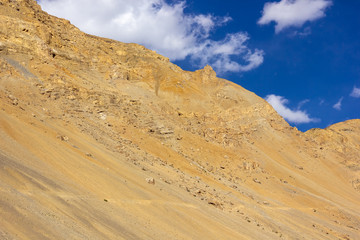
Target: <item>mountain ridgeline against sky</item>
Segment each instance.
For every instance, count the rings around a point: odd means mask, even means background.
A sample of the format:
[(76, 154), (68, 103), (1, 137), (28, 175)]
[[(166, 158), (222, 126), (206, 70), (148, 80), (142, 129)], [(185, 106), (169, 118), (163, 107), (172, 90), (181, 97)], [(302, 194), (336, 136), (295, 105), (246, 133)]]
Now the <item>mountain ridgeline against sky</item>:
[(253, 239), (357, 239), (360, 234), (360, 120), (351, 120), (333, 125), (325, 129), (312, 129), (304, 133), (290, 126), (266, 101), (236, 84), (217, 77), (215, 71), (209, 66), (194, 72), (184, 71), (166, 58), (140, 45), (123, 43), (86, 34), (64, 20), (44, 13), (35, 0), (0, 0), (0, 239)]
[(360, 31), (360, 19), (358, 15), (360, 8), (360, 1), (316, 0), (270, 0), (242, 1), (224, 0), (220, 1), (192, 0), (173, 1), (163, 0), (90, 0), (84, 1), (62, 0), (37, 0), (42, 9), (52, 15), (68, 20), (85, 33), (129, 43), (138, 43), (161, 54), (183, 69), (193, 71), (209, 65), (216, 71), (218, 77), (225, 78), (265, 98), (284, 119), (302, 131), (306, 131), (312, 128), (324, 128), (338, 122), (360, 118), (360, 74), (359, 67)]

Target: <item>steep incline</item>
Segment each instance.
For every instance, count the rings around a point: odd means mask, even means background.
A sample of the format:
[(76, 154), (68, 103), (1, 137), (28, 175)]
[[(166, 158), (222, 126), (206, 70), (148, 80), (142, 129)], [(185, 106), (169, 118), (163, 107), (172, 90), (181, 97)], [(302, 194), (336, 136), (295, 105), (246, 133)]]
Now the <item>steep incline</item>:
[(209, 66), (195, 72), (184, 71), (164, 57), (137, 44), (126, 44), (85, 34), (65, 20), (48, 15), (32, 0), (0, 0), (0, 239), (357, 239), (360, 235), (360, 120), (353, 120), (333, 125), (326, 129), (313, 129), (305, 133), (289, 126), (263, 99), (235, 84), (216, 77), (216, 73)]

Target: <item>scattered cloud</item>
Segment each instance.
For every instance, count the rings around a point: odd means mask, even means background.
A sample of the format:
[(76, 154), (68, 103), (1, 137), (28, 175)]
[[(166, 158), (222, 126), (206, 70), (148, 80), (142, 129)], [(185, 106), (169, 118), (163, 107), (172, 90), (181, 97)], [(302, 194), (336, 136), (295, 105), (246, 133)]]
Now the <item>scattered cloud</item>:
[(350, 95), (351, 97), (360, 98), (360, 88), (357, 88), (355, 85)]
[(200, 14), (196, 15), (185, 13), (186, 1), (175, 1), (171, 4), (164, 0), (42, 0), (38, 1), (45, 11), (56, 16), (68, 19), (83, 31), (96, 35), (110, 38), (125, 42), (133, 42), (141, 44), (168, 57), (173, 61), (178, 60), (183, 60), (188, 57), (200, 68), (209, 63), (217, 72), (242, 72), (249, 71), (259, 66), (263, 61), (264, 51), (256, 49), (252, 50), (247, 45), (250, 36), (243, 32), (228, 34), (224, 39), (217, 41), (211, 39), (212, 32), (229, 22), (232, 18)]
[(262, 17), (258, 20), (258, 24), (263, 25), (271, 23), (273, 20), (276, 24), (275, 29), (276, 34), (280, 32), (284, 29), (291, 27), (301, 27), (305, 22), (312, 21), (316, 20), (325, 16), (325, 10), (332, 5), (332, 1), (328, 0), (282, 0), (279, 2), (269, 2), (265, 3), (262, 14)]
[(306, 99), (298, 103), (297, 110), (299, 110), (307, 103), (311, 101), (308, 99)]
[(290, 37), (298, 37), (303, 38), (311, 34), (311, 32), (312, 32), (310, 27), (307, 27), (305, 28), (301, 31), (295, 31), (290, 34)]
[(337, 103), (333, 105), (333, 108), (339, 111), (341, 110), (343, 98), (342, 96)]
[(297, 110), (293, 110), (286, 106), (287, 105), (289, 101), (283, 97), (272, 94), (266, 96), (265, 99), (268, 103), (272, 105), (275, 110), (283, 117), (288, 121), (297, 124), (315, 122), (319, 122), (320, 120), (316, 118), (311, 118), (307, 112), (306, 114), (306, 111), (298, 109)]
[[(248, 35), (245, 33), (238, 33), (236, 34), (231, 34), (227, 35), (225, 39), (221, 41), (206, 40), (203, 45), (196, 54), (191, 55), (191, 59), (200, 62), (200, 65), (205, 65), (209, 63), (216, 69), (220, 72), (243, 72), (251, 70), (259, 66), (263, 62), (264, 58), (264, 51), (256, 49), (252, 53), (245, 44), (249, 39)], [(231, 55), (235, 57), (241, 55), (243, 64), (236, 62), (231, 60)]]

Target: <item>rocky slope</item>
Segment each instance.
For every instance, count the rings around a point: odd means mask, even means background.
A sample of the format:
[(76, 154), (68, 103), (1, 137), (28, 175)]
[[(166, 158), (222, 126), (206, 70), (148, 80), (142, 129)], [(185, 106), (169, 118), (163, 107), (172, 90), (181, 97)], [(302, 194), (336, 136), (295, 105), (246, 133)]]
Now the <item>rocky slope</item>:
[(0, 239), (358, 239), (360, 235), (360, 120), (351, 120), (322, 129), (313, 129), (303, 133), (289, 126), (263, 99), (235, 84), (216, 77), (216, 73), (209, 66), (195, 72), (184, 71), (164, 57), (139, 45), (127, 44), (82, 33), (68, 21), (51, 16), (42, 11), (34, 0), (0, 0), (0, 217)]

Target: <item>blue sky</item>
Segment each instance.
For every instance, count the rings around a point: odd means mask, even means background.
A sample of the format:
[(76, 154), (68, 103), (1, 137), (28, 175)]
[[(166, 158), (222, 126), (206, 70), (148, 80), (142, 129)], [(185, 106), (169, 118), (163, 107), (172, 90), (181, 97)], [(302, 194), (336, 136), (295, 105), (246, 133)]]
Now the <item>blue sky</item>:
[(188, 0), (184, 1), (146, 0), (40, 0), (40, 5), (51, 14), (68, 19), (82, 30), (91, 34), (112, 38), (120, 41), (140, 43), (166, 56), (186, 70), (195, 70), (210, 64), (217, 72), (219, 77), (225, 78), (239, 84), (267, 100), (289, 123), (303, 131), (315, 127), (326, 127), (334, 123), (360, 117), (360, 1), (354, 0), (244, 0), (240, 1), (228, 0)]

